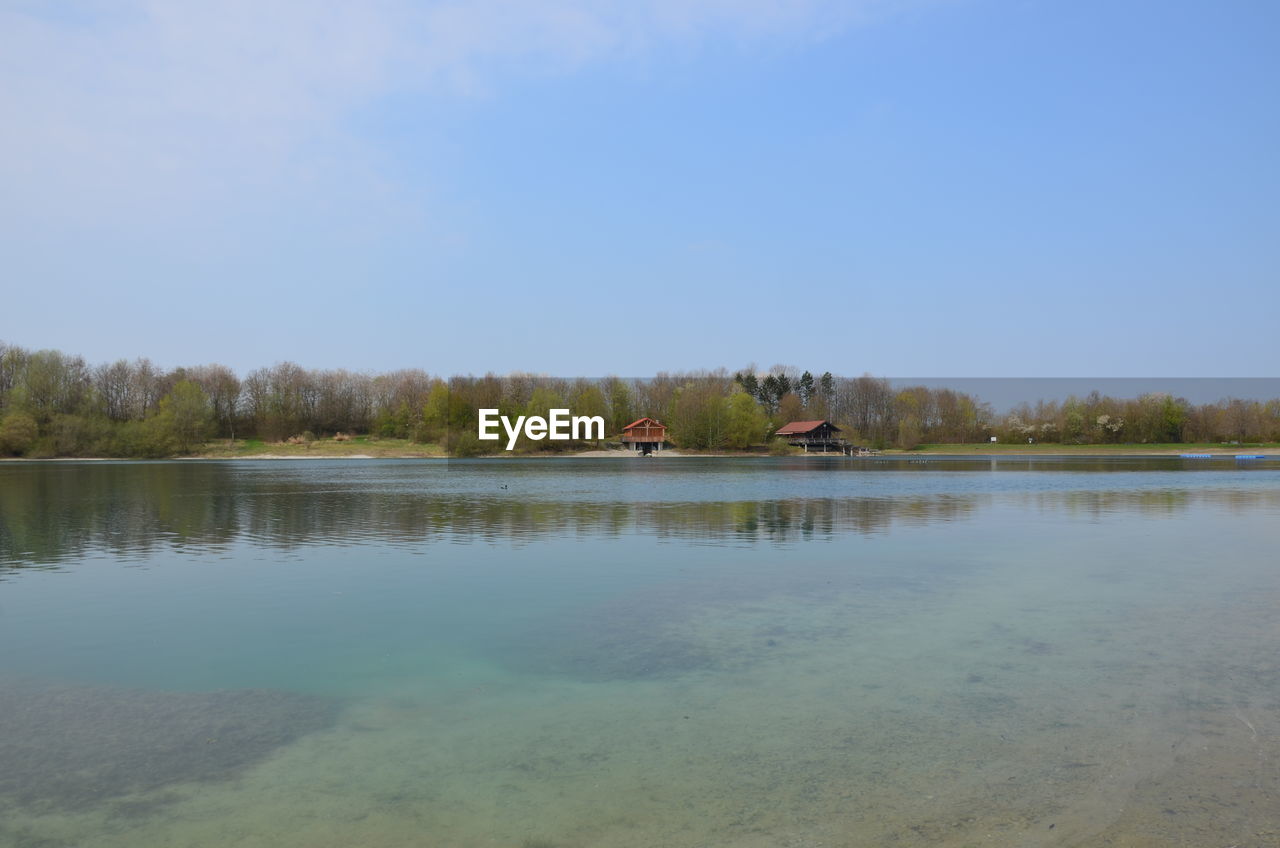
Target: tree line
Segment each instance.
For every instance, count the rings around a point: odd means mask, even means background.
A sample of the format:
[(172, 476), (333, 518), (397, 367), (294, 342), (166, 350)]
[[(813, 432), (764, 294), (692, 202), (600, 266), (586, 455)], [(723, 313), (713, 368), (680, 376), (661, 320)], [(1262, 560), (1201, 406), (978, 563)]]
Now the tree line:
[[(504, 415), (548, 415), (552, 408), (569, 408), (576, 415), (602, 415), (611, 439), (633, 420), (649, 416), (665, 422), (671, 443), (692, 450), (742, 450), (763, 447), (777, 427), (795, 420), (832, 420), (851, 442), (876, 448), (989, 441), (1093, 443), (1280, 440), (1280, 399), (1264, 402), (1234, 399), (1201, 405), (1158, 393), (1127, 400), (1098, 396), (1021, 405), (1002, 417), (975, 395), (943, 388), (893, 386), (888, 380), (867, 375), (851, 378), (784, 367), (664, 373), (648, 378), (563, 379), (524, 374), (440, 377), (415, 368), (375, 374), (337, 369), (307, 369), (288, 361), (239, 375), (219, 364), (163, 369), (146, 359), (90, 365), (83, 358), (53, 350), (32, 351), (0, 342), (0, 455), (44, 457), (69, 456), (160, 457), (193, 453), (212, 440), (252, 438), (271, 442), (366, 435), (440, 445), (454, 455), (471, 455), (495, 449), (476, 438), (477, 409), (496, 408)], [(520, 442), (517, 451), (545, 451), (584, 447), (560, 442)]]
[(1020, 404), (1003, 417), (994, 433), (1003, 441), (1034, 441), (1070, 444), (1107, 444), (1221, 442), (1255, 443), (1280, 441), (1280, 399), (1265, 401), (1228, 398), (1215, 403), (1197, 405), (1165, 393), (1149, 393), (1136, 398), (1112, 398), (1095, 392), (1083, 397), (1070, 397), (1063, 401), (1044, 401)]

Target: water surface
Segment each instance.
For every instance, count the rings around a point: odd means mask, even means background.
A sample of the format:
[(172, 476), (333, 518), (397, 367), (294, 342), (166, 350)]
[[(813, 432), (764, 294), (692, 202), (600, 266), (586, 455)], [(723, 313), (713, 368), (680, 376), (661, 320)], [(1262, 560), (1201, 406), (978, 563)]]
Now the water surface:
[(0, 463), (0, 846), (788, 846), (1267, 845), (1280, 834), (1280, 668), (1276, 660), (1280, 463), (1165, 459), (872, 460), (668, 459), (295, 462)]

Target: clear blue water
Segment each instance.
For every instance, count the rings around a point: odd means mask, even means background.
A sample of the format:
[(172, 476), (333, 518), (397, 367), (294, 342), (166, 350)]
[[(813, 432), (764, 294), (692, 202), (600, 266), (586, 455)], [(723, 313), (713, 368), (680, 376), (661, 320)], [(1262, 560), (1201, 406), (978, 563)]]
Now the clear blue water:
[(1162, 459), (892, 460), (660, 459), (0, 463), (0, 845), (742, 846), (1280, 845), (1280, 618), (1280, 461)]

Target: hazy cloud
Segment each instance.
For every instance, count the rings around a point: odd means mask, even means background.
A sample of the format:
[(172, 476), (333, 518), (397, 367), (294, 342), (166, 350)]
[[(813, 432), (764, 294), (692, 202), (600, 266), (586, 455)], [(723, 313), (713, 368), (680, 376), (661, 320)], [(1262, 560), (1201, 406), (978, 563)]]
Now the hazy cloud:
[(377, 149), (346, 127), (353, 110), (404, 91), (451, 96), (497, 91), (508, 73), (565, 73), (590, 63), (640, 56), (665, 45), (721, 39), (753, 43), (819, 39), (881, 9), (887, 3), (816, 0), (487, 0), (423, 3), (376, 0), (354, 3), (326, 0), (261, 0), (86, 2), (17, 4), (0, 8), (0, 105), (7, 129), (0, 135), (0, 173), (11, 215), (25, 220), (100, 225), (109, 208), (178, 215), (234, 202), (238, 194), (267, 190), (281, 201), (324, 184), (335, 195), (370, 194), (386, 198)]

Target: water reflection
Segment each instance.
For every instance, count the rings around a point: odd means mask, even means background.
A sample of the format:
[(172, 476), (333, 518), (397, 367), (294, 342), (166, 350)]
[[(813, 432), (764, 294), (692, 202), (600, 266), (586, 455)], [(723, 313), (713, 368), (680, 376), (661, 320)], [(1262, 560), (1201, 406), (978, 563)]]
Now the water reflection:
[[(836, 496), (811, 464), (802, 468), (810, 475), (779, 484), (789, 467), (761, 471), (730, 460), (722, 464), (719, 482), (686, 472), (636, 490), (612, 489), (609, 480), (623, 480), (633, 473), (636, 462), (609, 472), (585, 487), (573, 475), (551, 475), (552, 482), (517, 494), (502, 490), (485, 476), (493, 466), (478, 466), (474, 475), (434, 471), (407, 475), (402, 467), (385, 466), (356, 474), (332, 468), (276, 469), (219, 463), (86, 463), (0, 467), (0, 568), (49, 567), (99, 556), (136, 561), (164, 552), (215, 554), (241, 542), (287, 550), (319, 545), (466, 543), (524, 544), (548, 538), (620, 536), (633, 533), (714, 545), (784, 544), (969, 519), (1001, 498), (1012, 498), (1079, 516), (1098, 517), (1128, 512), (1175, 516), (1212, 503), (1238, 511), (1280, 509), (1280, 488), (1133, 486), (1107, 489), (1029, 490), (974, 489), (972, 483), (913, 491), (909, 486), (883, 485), (864, 494)], [(737, 489), (754, 496), (760, 490), (732, 484), (737, 477), (763, 480), (792, 496), (728, 498)], [(967, 481), (972, 475), (942, 475), (937, 477)], [(523, 469), (503, 471), (519, 480)]]

